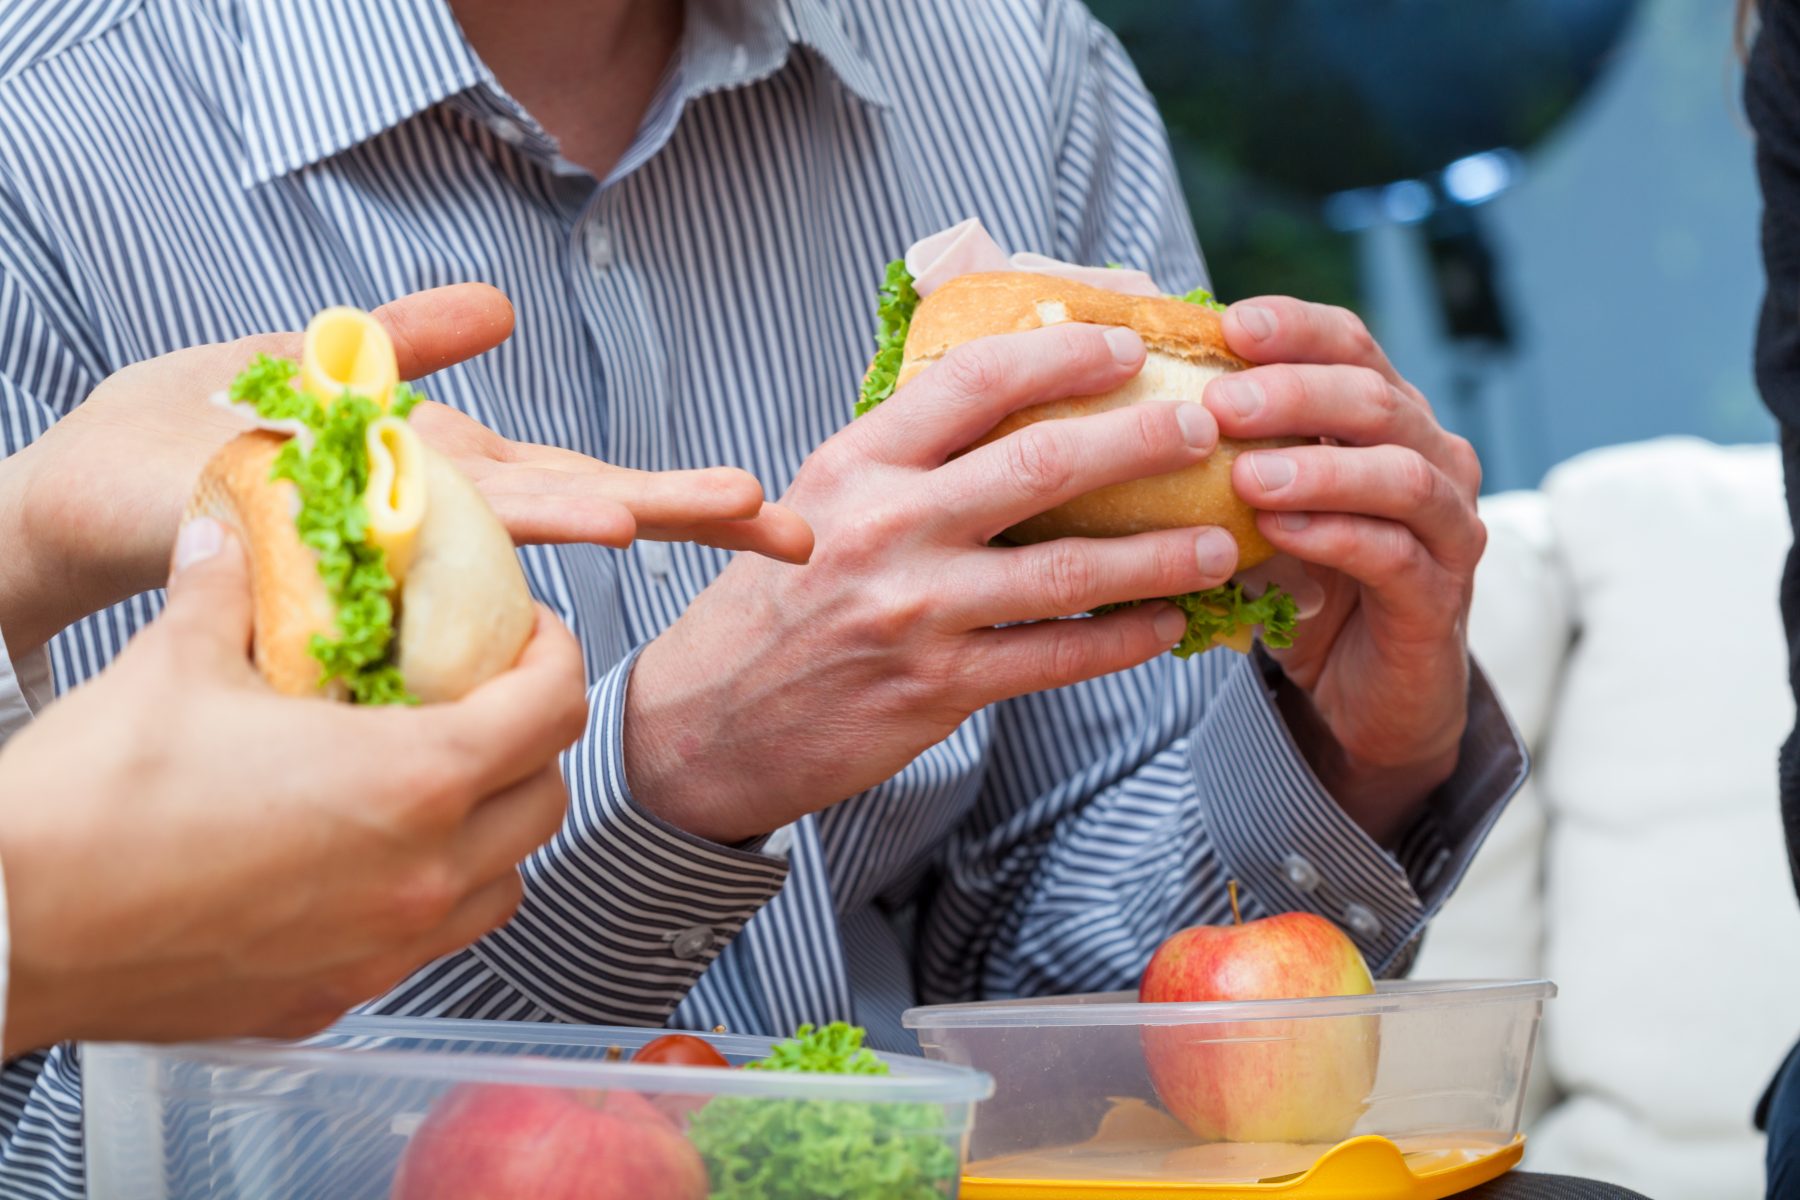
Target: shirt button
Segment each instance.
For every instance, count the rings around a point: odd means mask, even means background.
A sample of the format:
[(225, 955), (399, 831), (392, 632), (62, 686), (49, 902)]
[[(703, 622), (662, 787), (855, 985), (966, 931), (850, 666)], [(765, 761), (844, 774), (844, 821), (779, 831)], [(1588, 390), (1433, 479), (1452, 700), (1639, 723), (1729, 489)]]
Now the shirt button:
[(1350, 903), (1343, 911), (1344, 922), (1354, 934), (1365, 939), (1372, 939), (1379, 935), (1381, 928), (1380, 922), (1371, 910), (1359, 903)]
[(520, 124), (510, 120), (501, 119), (495, 121), (492, 125), (493, 132), (500, 140), (510, 145), (519, 146), (526, 140), (526, 132)]
[(650, 576), (659, 580), (667, 577), (671, 570), (672, 556), (669, 546), (664, 542), (645, 540), (641, 540), (635, 543), (638, 556), (645, 572)]
[(1298, 853), (1290, 853), (1283, 860), (1282, 869), (1285, 876), (1292, 885), (1305, 892), (1315, 891), (1320, 885), (1321, 880), (1317, 871), (1309, 861)]
[(610, 267), (613, 261), (613, 250), (611, 240), (605, 228), (596, 222), (588, 226), (584, 236), (587, 255), (591, 266), (597, 270), (604, 270)]
[(681, 931), (672, 938), (672, 953), (678, 958), (692, 960), (703, 957), (712, 947), (715, 936), (713, 929), (708, 926), (697, 926)]

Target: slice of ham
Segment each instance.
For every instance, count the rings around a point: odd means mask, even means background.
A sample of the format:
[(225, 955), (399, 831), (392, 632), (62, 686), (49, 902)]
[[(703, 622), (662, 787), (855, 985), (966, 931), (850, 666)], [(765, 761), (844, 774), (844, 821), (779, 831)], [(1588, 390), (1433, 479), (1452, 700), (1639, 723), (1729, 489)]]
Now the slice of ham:
[(210, 402), (242, 420), (246, 432), (258, 429), (297, 439), (304, 451), (311, 452), (314, 438), (311, 429), (297, 419), (271, 419), (262, 417), (252, 405), (233, 401), (228, 392), (220, 391), (209, 396)]
[(915, 242), (905, 255), (905, 265), (921, 298), (961, 275), (986, 272), (1017, 271), (1052, 275), (1101, 288), (1134, 295), (1155, 296), (1165, 295), (1146, 272), (1122, 268), (1094, 267), (1070, 263), (1034, 253), (1020, 252), (1009, 256), (984, 228), (978, 218), (972, 218)]

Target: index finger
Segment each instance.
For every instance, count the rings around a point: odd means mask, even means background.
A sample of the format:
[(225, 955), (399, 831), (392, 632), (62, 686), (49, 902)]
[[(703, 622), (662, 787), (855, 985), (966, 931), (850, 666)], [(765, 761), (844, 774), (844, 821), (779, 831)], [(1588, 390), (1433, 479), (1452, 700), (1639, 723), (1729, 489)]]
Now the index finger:
[(548, 609), (539, 604), (535, 629), (517, 664), (474, 689), (459, 701), (409, 710), (406, 715), (415, 723), (414, 742), (425, 752), (442, 757), (443, 765), (471, 784), (474, 800), (534, 775), (585, 732), (588, 722), (585, 676), (580, 646), (568, 628)]
[(961, 344), (913, 378), (879, 408), (854, 422), (848, 432), (875, 459), (934, 467), (975, 441), (1011, 412), (1040, 403), (1107, 392), (1125, 383), (1140, 370), (1146, 358), (1142, 339), (1131, 329), (1064, 323), (1036, 329), (984, 337)]
[(512, 335), (515, 311), (505, 294), (488, 284), (471, 282), (440, 286), (396, 299), (375, 309), (372, 314), (386, 328), (393, 343), (401, 379), (413, 380), (493, 349)]
[(1350, 310), (1335, 306), (1306, 302), (1284, 296), (1264, 296), (1232, 304), (1221, 321), (1230, 349), (1254, 363), (1348, 364), (1376, 370), (1397, 386), (1406, 386), (1361, 318)]

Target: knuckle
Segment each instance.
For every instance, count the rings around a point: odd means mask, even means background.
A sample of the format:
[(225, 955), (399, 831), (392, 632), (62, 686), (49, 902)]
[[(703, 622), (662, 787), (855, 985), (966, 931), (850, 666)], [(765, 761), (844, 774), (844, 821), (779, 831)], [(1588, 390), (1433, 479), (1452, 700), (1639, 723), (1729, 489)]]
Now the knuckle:
[(1472, 492), (1479, 492), (1483, 471), (1478, 452), (1467, 438), (1454, 434), (1447, 434), (1448, 452), (1452, 467), (1459, 481)]
[(1061, 438), (1039, 422), (1003, 440), (1003, 468), (1012, 487), (1027, 497), (1052, 497), (1067, 487), (1075, 469)]
[(1093, 674), (1096, 657), (1094, 646), (1093, 630), (1085, 620), (1062, 623), (1071, 627), (1056, 630), (1054, 636), (1047, 639), (1043, 651), (1042, 673), (1044, 678), (1065, 683), (1082, 680)]
[(1377, 343), (1362, 317), (1348, 308), (1334, 307), (1334, 319), (1340, 327), (1345, 344), (1351, 355), (1359, 359), (1372, 357), (1377, 352)]
[(1059, 611), (1069, 615), (1092, 606), (1099, 580), (1098, 566), (1083, 546), (1071, 539), (1047, 546), (1042, 561), (1027, 585), (1041, 590)]
[(1381, 373), (1369, 367), (1356, 367), (1355, 372), (1355, 390), (1360, 403), (1372, 412), (1383, 427), (1390, 425), (1401, 411), (1401, 398)]
[(1397, 457), (1394, 476), (1403, 501), (1411, 508), (1421, 508), (1427, 506), (1437, 498), (1439, 490), (1439, 477), (1437, 471), (1420, 455), (1410, 450)]
[(1003, 468), (1013, 488), (1027, 497), (1048, 497), (1060, 494), (1071, 482), (1074, 465), (1061, 440), (1039, 422), (1003, 440)]
[(450, 913), (461, 898), (462, 890), (457, 872), (448, 861), (433, 857), (403, 873), (390, 890), (388, 905), (393, 926), (402, 936), (417, 936), (437, 927)]
[(964, 344), (951, 351), (933, 368), (940, 386), (952, 400), (969, 401), (980, 399), (1001, 386), (1008, 374), (999, 352), (990, 345), (977, 341)]

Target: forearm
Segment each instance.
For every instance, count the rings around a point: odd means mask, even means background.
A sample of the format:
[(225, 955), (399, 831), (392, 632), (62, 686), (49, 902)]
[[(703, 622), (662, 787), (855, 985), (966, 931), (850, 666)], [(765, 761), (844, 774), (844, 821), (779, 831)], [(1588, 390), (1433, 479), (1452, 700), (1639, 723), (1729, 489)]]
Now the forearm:
[[(35, 477), (39, 452), (35, 443), (0, 461), (0, 545), (7, 547), (0, 559), (0, 624), (10, 654), (16, 662), (34, 653), (70, 623), (132, 593), (109, 588), (100, 563), (89, 564), (94, 570), (72, 572), (73, 558), (59, 549), (59, 507), (52, 492)], [(104, 486), (104, 481), (84, 481), (82, 486)]]

